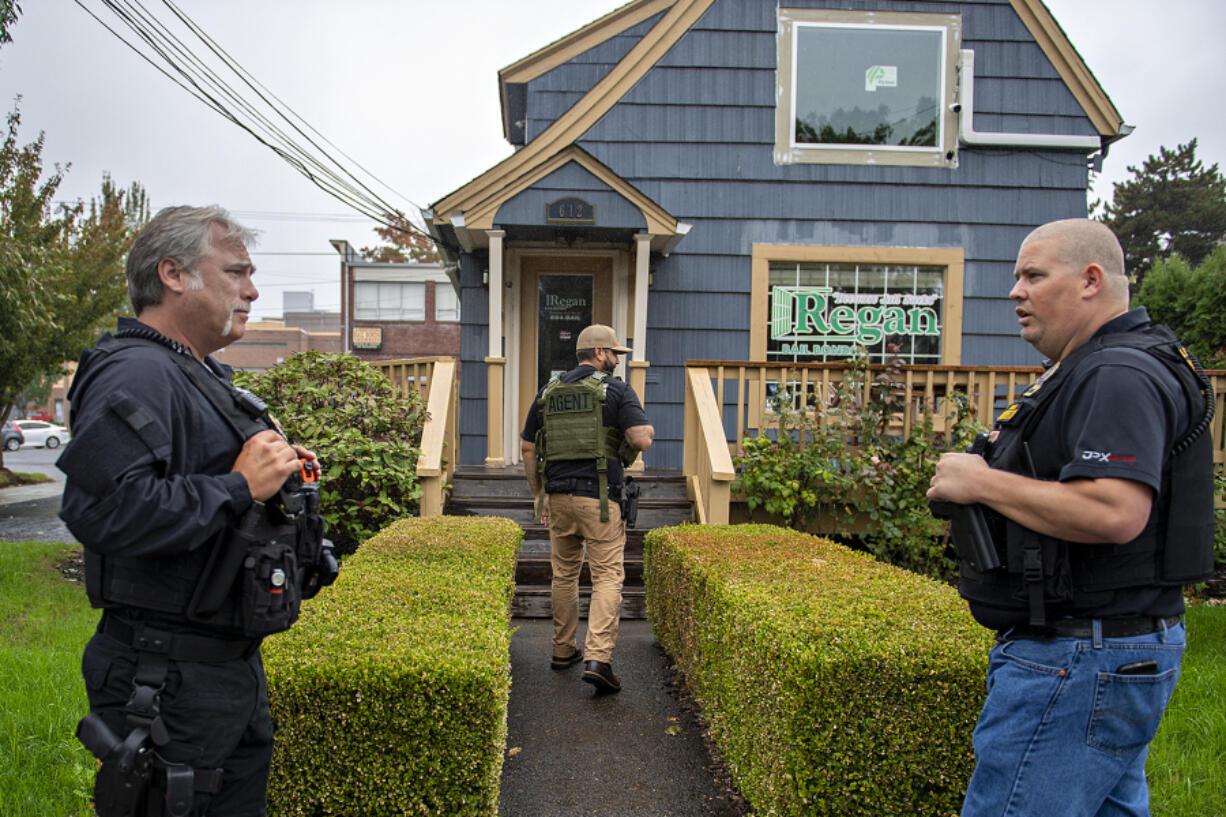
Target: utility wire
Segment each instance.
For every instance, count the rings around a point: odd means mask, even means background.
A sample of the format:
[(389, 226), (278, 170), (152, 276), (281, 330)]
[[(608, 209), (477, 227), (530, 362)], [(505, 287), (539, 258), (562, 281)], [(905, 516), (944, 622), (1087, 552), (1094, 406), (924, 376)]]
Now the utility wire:
[(171, 73), (91, 11), (82, 0), (74, 1), (108, 31), (161, 73), (211, 109), (247, 132), (320, 188), (364, 216), (390, 228), (419, 235), (433, 242), (432, 237), (370, 188), (300, 128), (298, 121), (364, 173), (384, 187), (413, 204), (343, 152), (261, 84), (184, 13), (168, 0), (162, 1), (186, 27), (277, 116), (310, 145), (305, 147), (225, 81), (164, 24), (136, 0), (101, 0), (105, 5), (178, 76)]
[[(389, 186), (333, 143), (241, 66), (194, 22), (169, 0), (163, 0), (164, 4), (224, 62), (237, 75), (271, 107), (276, 108), (265, 96), (269, 97), (322, 140), (387, 190), (403, 199), (417, 210), (421, 208), (405, 196)], [(323, 152), (321, 148), (286, 116), (278, 110), (285, 119), (314, 146)], [(375, 195), (368, 187), (362, 184), (362, 188)], [(388, 210), (395, 210), (392, 206), (387, 204)], [(332, 159), (337, 165), (341, 164)]]

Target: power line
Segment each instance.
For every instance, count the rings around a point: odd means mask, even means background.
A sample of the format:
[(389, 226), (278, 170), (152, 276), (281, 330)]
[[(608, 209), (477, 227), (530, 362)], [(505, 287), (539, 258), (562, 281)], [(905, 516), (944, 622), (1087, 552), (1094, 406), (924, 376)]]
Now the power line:
[[(108, 31), (161, 73), (201, 102), (248, 133), (279, 156), (318, 187), (369, 219), (393, 229), (420, 235), (433, 242), (432, 237), (380, 196), (304, 131), (304, 127), (314, 133), (379, 185), (392, 189), (338, 148), (261, 84), (170, 0), (162, 0), (180, 22), (231, 72), (257, 96), (259, 103), (250, 101), (228, 83), (163, 23), (137, 0), (101, 0), (147, 48), (172, 70), (173, 74), (102, 20), (80, 0), (74, 1)], [(275, 122), (274, 118), (282, 121), (304, 141), (305, 145)]]

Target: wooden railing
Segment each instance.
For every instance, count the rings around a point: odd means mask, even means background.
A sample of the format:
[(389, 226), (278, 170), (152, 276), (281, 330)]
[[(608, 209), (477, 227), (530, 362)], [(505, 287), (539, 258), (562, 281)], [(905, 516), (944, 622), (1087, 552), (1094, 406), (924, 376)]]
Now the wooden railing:
[(721, 418), (721, 414), (707, 376), (701, 369), (687, 368), (685, 399), (683, 466), (689, 498), (694, 502), (696, 518), (699, 523), (725, 524), (729, 521), (730, 485), (735, 473)]
[(421, 449), (416, 468), (417, 474), (422, 490), (419, 513), (422, 518), (442, 515), (445, 489), (450, 482), (458, 457), (459, 382), (456, 373), (457, 368), (455, 359), (450, 357), (432, 357), (373, 362), (375, 366), (402, 392), (415, 391), (426, 401), (428, 415), (422, 434)]
[[(759, 434), (777, 424), (777, 417), (771, 409), (772, 399), (785, 394), (799, 411), (825, 407), (850, 366), (845, 363), (797, 363), (716, 361), (687, 361), (684, 456), (684, 474), (695, 484), (694, 492), (711, 492), (711, 482), (725, 482), (723, 474), (731, 471), (731, 457), (742, 453), (742, 441), (747, 433)], [(951, 398), (955, 393), (965, 395), (981, 425), (989, 427), (995, 417), (1043, 371), (1038, 367), (988, 367), (925, 365), (906, 366), (897, 380), (905, 397), (906, 408), (895, 417), (894, 427), (904, 435), (930, 411), (936, 431), (942, 429), (955, 408)], [(1226, 371), (1209, 371), (1218, 409), (1212, 425), (1215, 464), (1226, 463), (1224, 424), (1226, 416)], [(721, 440), (730, 456), (726, 464), (712, 465), (717, 458), (713, 450)], [(708, 515), (717, 518), (728, 512), (713, 507), (707, 493), (702, 493)], [(875, 375), (885, 367), (872, 367)]]

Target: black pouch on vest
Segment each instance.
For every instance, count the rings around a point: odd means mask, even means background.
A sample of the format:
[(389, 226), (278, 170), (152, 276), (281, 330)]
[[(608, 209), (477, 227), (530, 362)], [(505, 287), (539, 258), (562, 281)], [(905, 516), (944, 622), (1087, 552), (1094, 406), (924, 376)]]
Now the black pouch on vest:
[(289, 535), (260, 542), (248, 551), (240, 578), (241, 590), (241, 612), (244, 634), (251, 637), (261, 637), (288, 630), (298, 618), (302, 599), (299, 569), (293, 536)]
[(1160, 580), (1167, 584), (1189, 584), (1205, 581), (1214, 575), (1214, 529), (1212, 524), (1206, 524), (1206, 510), (1214, 507), (1214, 480), (1202, 475), (1213, 474), (1213, 449), (1207, 441), (1199, 441), (1185, 450), (1171, 455), (1168, 472), (1172, 475), (1170, 498), (1166, 521), (1167, 525)]

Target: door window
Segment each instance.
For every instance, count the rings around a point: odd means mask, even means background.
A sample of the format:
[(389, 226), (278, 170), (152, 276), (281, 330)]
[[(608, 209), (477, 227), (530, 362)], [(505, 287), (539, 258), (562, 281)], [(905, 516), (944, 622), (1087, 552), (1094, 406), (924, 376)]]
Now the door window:
[(593, 277), (588, 275), (541, 274), (538, 279), (538, 384), (543, 385), (553, 376), (576, 367), (575, 344), (580, 332), (592, 323)]

